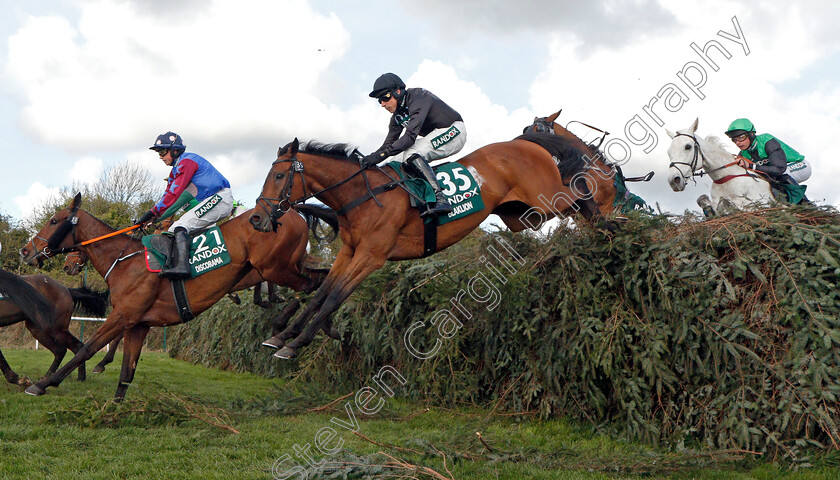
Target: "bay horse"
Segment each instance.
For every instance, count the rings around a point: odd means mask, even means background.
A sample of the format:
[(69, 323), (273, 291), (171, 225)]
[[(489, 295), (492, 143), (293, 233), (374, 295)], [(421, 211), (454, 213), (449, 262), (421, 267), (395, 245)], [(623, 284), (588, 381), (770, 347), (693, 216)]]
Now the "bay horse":
[[(54, 374), (69, 349), (76, 354), (83, 345), (68, 329), (74, 310), (79, 306), (92, 315), (101, 315), (107, 307), (107, 294), (83, 289), (69, 289), (55, 279), (45, 275), (35, 275), (19, 276), (0, 268), (0, 328), (22, 322), (37, 341), (54, 354), (54, 360), (44, 376)], [(11, 368), (0, 351), (0, 370), (9, 383), (24, 385), (30, 385), (28, 379), (21, 379)], [(78, 365), (78, 380), (83, 381), (86, 377), (84, 362)]]
[[(699, 122), (699, 117), (688, 127), (674, 133), (665, 129), (672, 140), (667, 152), (670, 160), (668, 182), (672, 189), (677, 192), (684, 190), (689, 179), (693, 180), (695, 176), (707, 175), (714, 181), (710, 189), (712, 213), (723, 214), (739, 209), (753, 209), (772, 203), (774, 199), (769, 181), (762, 176), (737, 164), (734, 155), (726, 151), (720, 140), (713, 136), (702, 137), (696, 134)], [(702, 208), (705, 195), (697, 199)]]
[[(272, 291), (276, 294), (277, 284), (265, 280), (259, 270), (253, 269), (246, 274), (233, 288), (226, 296), (236, 296), (235, 304), (239, 304), (237, 292), (254, 287), (254, 304), (264, 308), (271, 308), (266, 303), (280, 303), (280, 301), (271, 300)], [(81, 251), (74, 251), (67, 254), (63, 268), (64, 272), (68, 275), (73, 276), (80, 274), (88, 259), (86, 254)], [(291, 316), (299, 309), (300, 301), (293, 297), (284, 309), (274, 320), (272, 328), (272, 334), (276, 334), (282, 331)], [(113, 362), (116, 352), (123, 337), (121, 333), (110, 342), (105, 356), (91, 371), (96, 374), (104, 372), (106, 366)], [(316, 281), (306, 287), (308, 293), (312, 291), (324, 278), (327, 272), (310, 264), (309, 260), (314, 257), (307, 256), (301, 266), (302, 270)], [(309, 211), (309, 206), (304, 206), (301, 213), (312, 231), (320, 227), (318, 218)], [(269, 296), (268, 302), (262, 301), (260, 295), (260, 287), (264, 284), (268, 284)], [(269, 257), (277, 253), (257, 249), (252, 249), (251, 256), (267, 255)], [(330, 220), (326, 223), (332, 227), (337, 228), (337, 220), (331, 215), (322, 210), (323, 214)]]
[[(71, 371), (122, 333), (124, 340), (123, 363), (114, 400), (122, 400), (133, 379), (144, 340), (150, 328), (180, 324), (191, 319), (182, 317), (177, 309), (171, 281), (148, 271), (141, 241), (118, 231), (81, 209), (82, 197), (79, 193), (62, 209), (52, 216), (36, 235), (20, 250), (21, 260), (30, 265), (40, 265), (44, 259), (61, 252), (80, 250), (86, 254), (90, 263), (108, 283), (113, 308), (105, 321), (69, 362), (52, 374), (27, 388), (26, 394), (43, 395), (48, 387), (58, 386)], [(305, 275), (301, 268), (306, 252), (308, 225), (300, 215), (289, 215), (275, 233), (258, 233), (248, 224), (249, 216), (244, 215), (219, 225), (231, 262), (183, 283), (194, 316), (199, 314), (214, 304), (228, 292), (253, 268), (261, 269), (264, 276), (302, 291), (317, 286), (316, 281)], [(266, 252), (273, 254), (269, 259)]]
[[(230, 300), (237, 305), (241, 304), (241, 300), (237, 292), (249, 288), (254, 287), (254, 291), (253, 300), (254, 304), (266, 309), (271, 307), (271, 303), (279, 303), (284, 300), (277, 294), (277, 285), (263, 279), (257, 270), (251, 270), (227, 295)], [(78, 272), (77, 268), (84, 264), (84, 254), (80, 252), (71, 252), (79, 255), (71, 261), (69, 253), (65, 265), (65, 271), (72, 275), (68, 270)], [(174, 217), (170, 217), (160, 221), (154, 233), (158, 234), (168, 230), (174, 220)], [(244, 214), (250, 213), (248, 212), (243, 212), (244, 206), (234, 200), (234, 207), (228, 219)], [(262, 291), (264, 285), (268, 296), (267, 300), (262, 300)], [(310, 219), (305, 212), (304, 216), (309, 225)], [(315, 229), (310, 224), (310, 228), (314, 233)], [(97, 373), (95, 368), (93, 373)]]
[(620, 192), (616, 186), (617, 181), (625, 182), (648, 181), (654, 176), (653, 170), (644, 176), (636, 177), (624, 177), (619, 165), (607, 162), (603, 153), (599, 148), (608, 133), (590, 125), (578, 121), (578, 123), (603, 134), (597, 142), (587, 143), (556, 121), (562, 110), (546, 117), (535, 117), (532, 124), (523, 129), (523, 133), (543, 133), (557, 135), (566, 139), (577, 148), (585, 152), (587, 161), (595, 175), (590, 175), (592, 181), (598, 185), (593, 197), (598, 205), (603, 216), (612, 213), (621, 213), (623, 207), (621, 199), (615, 201)]
[[(329, 317), (366, 277), (384, 265), (385, 261), (421, 258), (429, 254), (424, 244), (424, 225), (417, 209), (411, 207), (409, 194), (401, 188), (387, 189), (384, 185), (391, 183), (396, 174), (390, 166), (363, 171), (359, 166), (360, 153), (343, 144), (327, 145), (310, 142), (303, 146), (296, 139), (280, 149), (268, 173), (251, 220), (253, 227), (266, 233), (293, 206), (313, 196), (339, 213), (339, 233), (342, 245), (327, 277), (305, 308), (284, 331), (263, 344), (280, 348), (275, 356), (288, 359), (296, 356), (297, 349), (312, 342), (317, 331), (329, 323)], [(438, 226), (435, 252), (459, 242), (491, 214), (497, 214), (508, 228), (516, 232), (529, 228), (538, 229), (546, 220), (577, 207), (586, 218), (591, 219), (601, 214), (583, 174), (587, 168), (583, 152), (571, 145), (564, 149), (565, 157), (555, 160), (544, 148), (530, 141), (516, 139), (485, 146), (458, 160), (480, 185), (484, 206), (483, 210)], [(376, 191), (375, 200), (370, 195)]]

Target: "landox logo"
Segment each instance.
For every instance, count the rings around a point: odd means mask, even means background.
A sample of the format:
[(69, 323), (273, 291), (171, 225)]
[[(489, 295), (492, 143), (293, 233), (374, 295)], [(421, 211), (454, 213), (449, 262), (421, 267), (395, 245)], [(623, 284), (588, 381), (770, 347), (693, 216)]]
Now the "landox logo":
[(220, 195), (217, 194), (212, 197), (198, 209), (195, 213), (198, 218), (200, 218), (219, 203), (222, 199)]
[(433, 139), (432, 139), (431, 143), (434, 148), (438, 148), (440, 146), (445, 144), (458, 135), (460, 132), (457, 128), (453, 127), (443, 134)]
[(473, 189), (463, 193), (455, 194), (449, 197), (454, 203), (459, 203), (468, 200), (474, 196), (478, 195), (478, 187), (473, 188)]

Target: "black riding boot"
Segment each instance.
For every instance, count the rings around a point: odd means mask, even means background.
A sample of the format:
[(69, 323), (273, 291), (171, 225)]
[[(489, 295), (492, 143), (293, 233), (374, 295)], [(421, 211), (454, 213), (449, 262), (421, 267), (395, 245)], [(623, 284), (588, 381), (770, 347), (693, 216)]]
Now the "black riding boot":
[(169, 259), (167, 262), (169, 268), (163, 268), (159, 275), (161, 277), (175, 279), (184, 279), (189, 278), (191, 273), (189, 263), (189, 251), (191, 244), (191, 238), (185, 227), (176, 227), (174, 234), (175, 237), (171, 247)]
[(439, 214), (448, 213), (453, 209), (443, 193), (441, 188), (437, 181), (433, 170), (420, 155), (414, 154), (407, 159), (407, 163), (419, 174), (421, 178), (427, 181), (431, 186), (435, 194), (436, 201), (433, 207), (428, 204), (426, 206), (426, 210), (421, 213), (421, 216), (435, 215)]

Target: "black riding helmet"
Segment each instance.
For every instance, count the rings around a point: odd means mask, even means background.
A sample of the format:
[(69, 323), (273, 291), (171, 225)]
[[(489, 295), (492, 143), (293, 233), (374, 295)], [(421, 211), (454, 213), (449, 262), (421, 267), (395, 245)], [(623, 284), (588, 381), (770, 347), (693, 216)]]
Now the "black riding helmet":
[[(399, 102), (405, 91), (405, 84), (400, 77), (393, 73), (384, 73), (375, 80), (373, 88), (369, 95), (371, 98), (378, 98), (385, 93), (392, 92)], [(398, 89), (402, 91), (398, 96), (394, 91)]]

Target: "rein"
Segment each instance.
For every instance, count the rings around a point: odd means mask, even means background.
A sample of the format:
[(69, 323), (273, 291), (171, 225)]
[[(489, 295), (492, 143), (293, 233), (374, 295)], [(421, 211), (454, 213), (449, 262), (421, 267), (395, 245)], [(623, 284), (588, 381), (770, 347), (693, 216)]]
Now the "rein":
[[(695, 173), (698, 168), (696, 163), (700, 157), (705, 162), (706, 158), (702, 150), (696, 137), (693, 135), (681, 133), (678, 133), (674, 136), (685, 136), (691, 138), (694, 144), (694, 155), (691, 163), (683, 162), (671, 162), (668, 167), (676, 167), (684, 181), (690, 179), (696, 183), (694, 177), (703, 175), (703, 172)], [(690, 172), (687, 176), (678, 165), (684, 165), (689, 167)]]
[[(707, 159), (701, 148), (697, 138), (693, 135), (682, 133), (678, 133), (674, 136), (685, 136), (691, 138), (695, 147), (694, 156), (691, 163), (683, 162), (670, 162), (669, 167), (676, 167), (680, 174), (684, 180), (692, 179), (696, 185), (696, 180), (692, 177), (702, 177), (724, 169), (729, 167), (738, 165), (738, 161), (733, 161), (722, 166), (706, 171), (695, 172), (698, 168), (697, 163), (698, 158), (702, 158), (704, 166)], [(758, 180), (758, 176), (749, 172), (745, 167), (745, 173), (734, 175), (728, 175), (716, 180), (712, 179), (714, 184), (722, 184), (738, 177), (749, 177)], [(684, 174), (681, 168), (676, 165), (685, 165), (689, 167), (691, 171), (690, 175)]]
[[(279, 159), (272, 162), (272, 167), (280, 163), (291, 162), (291, 167), (286, 181), (278, 197), (270, 197), (262, 196), (258, 197), (256, 202), (271, 219), (273, 223), (296, 205), (304, 203), (308, 200), (345, 184), (360, 174), (364, 179), (367, 194), (362, 196), (364, 202), (372, 197), (379, 207), (384, 207), (375, 195), (382, 192), (381, 187), (372, 189), (364, 167), (360, 169), (348, 177), (330, 186), (314, 192), (308, 193), (304, 171), (304, 166), (295, 155), (287, 159)], [(299, 200), (291, 201), (291, 192), (294, 185), (295, 174), (300, 175), (303, 186), (303, 195)], [(350, 209), (345, 206), (337, 211), (337, 215), (343, 215)], [(357, 206), (356, 201), (352, 201), (353, 207)], [(270, 202), (277, 202), (272, 206)]]

